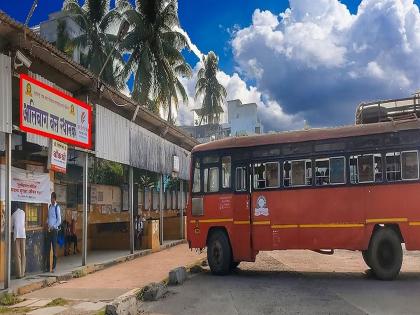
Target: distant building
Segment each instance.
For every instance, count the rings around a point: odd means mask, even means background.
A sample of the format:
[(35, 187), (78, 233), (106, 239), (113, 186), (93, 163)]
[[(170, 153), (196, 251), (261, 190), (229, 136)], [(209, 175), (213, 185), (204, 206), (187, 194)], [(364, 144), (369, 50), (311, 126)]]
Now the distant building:
[(258, 109), (256, 103), (241, 104), (243, 103), (239, 100), (232, 100), (228, 102), (228, 123), (230, 126), (230, 134), (233, 136), (259, 134), (263, 133), (263, 128), (258, 116)]
[[(182, 129), (189, 133), (192, 137), (196, 138), (199, 142), (203, 143), (220, 139), (232, 136), (243, 136), (263, 133), (263, 127), (258, 116), (258, 108), (256, 103), (242, 104), (241, 100), (231, 100), (227, 102), (228, 111), (227, 109), (227, 122), (216, 124), (208, 124), (205, 118), (201, 119), (197, 113), (197, 109), (193, 109), (193, 126), (181, 126)], [(224, 116), (222, 115), (222, 121)]]
[[(44, 39), (49, 42), (53, 44), (57, 43), (58, 25), (59, 21), (64, 21), (66, 24), (65, 30), (69, 39), (73, 39), (77, 37), (82, 34), (82, 31), (78, 24), (72, 19), (69, 13), (63, 11), (60, 11), (49, 14), (47, 21), (42, 21), (39, 25), (32, 28), (32, 30), (38, 34)], [(73, 61), (80, 63), (80, 49), (77, 47), (75, 47), (73, 53)]]

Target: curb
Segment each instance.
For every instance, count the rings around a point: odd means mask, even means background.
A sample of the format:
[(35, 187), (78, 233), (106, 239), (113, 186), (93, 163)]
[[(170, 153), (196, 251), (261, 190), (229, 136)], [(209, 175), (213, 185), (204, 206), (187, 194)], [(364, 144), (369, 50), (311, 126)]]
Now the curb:
[[(172, 242), (162, 245), (159, 250), (151, 252), (153, 251), (151, 249), (147, 249), (137, 253), (129, 254), (125, 256), (99, 263), (87, 265), (82, 267), (77, 268), (69, 272), (63, 273), (56, 276), (44, 275), (38, 275), (41, 279), (12, 289), (4, 290), (6, 292), (13, 293), (18, 295), (22, 295), (47, 287), (51, 286), (56, 283), (63, 281), (67, 281), (75, 278), (79, 278), (98, 271), (129, 261), (133, 260), (137, 258), (149, 255), (155, 252), (158, 252), (182, 244), (186, 243), (186, 240), (177, 240)], [(1, 293), (4, 291), (0, 291), (0, 295)]]
[[(106, 305), (105, 310), (105, 315), (128, 315), (137, 314), (139, 307), (143, 302), (137, 299), (137, 296), (144, 287), (138, 288), (133, 289), (114, 299), (111, 303)], [(205, 258), (201, 258), (194, 263), (184, 266), (187, 270), (188, 274), (191, 274), (190, 269), (195, 266), (201, 265), (203, 261), (207, 260), (206, 256)], [(166, 277), (158, 283), (166, 284), (168, 277)]]

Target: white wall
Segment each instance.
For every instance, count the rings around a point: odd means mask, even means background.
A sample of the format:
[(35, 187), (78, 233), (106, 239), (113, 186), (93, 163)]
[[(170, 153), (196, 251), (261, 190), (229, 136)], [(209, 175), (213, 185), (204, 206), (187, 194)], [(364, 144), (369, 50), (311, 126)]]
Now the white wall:
[(254, 103), (244, 104), (239, 100), (228, 101), (228, 120), (231, 127), (231, 136), (242, 135), (248, 135), (255, 134), (256, 127), (260, 127), (262, 133), (262, 127), (259, 121), (258, 117), (257, 104)]

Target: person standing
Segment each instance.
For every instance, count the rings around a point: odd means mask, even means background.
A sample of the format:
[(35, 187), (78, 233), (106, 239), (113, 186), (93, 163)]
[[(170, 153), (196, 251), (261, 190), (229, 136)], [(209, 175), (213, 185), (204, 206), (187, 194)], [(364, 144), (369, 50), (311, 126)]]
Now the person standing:
[(17, 278), (22, 278), (25, 276), (26, 262), (26, 255), (25, 251), (26, 235), (25, 224), (26, 222), (25, 213), (19, 206), (18, 202), (13, 202), (12, 209), (16, 209), (12, 215), (11, 219), (12, 229), (14, 237), (14, 245), (16, 264)]
[(52, 271), (55, 272), (57, 260), (57, 250), (56, 248), (59, 228), (61, 224), (61, 210), (59, 206), (56, 201), (56, 193), (52, 191), (51, 196), (51, 203), (48, 208), (47, 225), (47, 269), (47, 273), (50, 268), (50, 250), (52, 245), (53, 257)]

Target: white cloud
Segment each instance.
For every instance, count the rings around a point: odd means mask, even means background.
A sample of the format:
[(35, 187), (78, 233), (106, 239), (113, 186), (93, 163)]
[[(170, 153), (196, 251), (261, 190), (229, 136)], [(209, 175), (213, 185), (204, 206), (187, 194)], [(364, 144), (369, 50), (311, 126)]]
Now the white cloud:
[(256, 82), (255, 90), (263, 93), (268, 100), (264, 102), (265, 106), (275, 103), (269, 107), (270, 111), (281, 103), (281, 114), (290, 117), (305, 117), (311, 125), (333, 125), (353, 122), (355, 108), (359, 102), (368, 100), (408, 96), (420, 87), (420, 59), (417, 54), (420, 49), (420, 15), (418, 7), (410, 0), (362, 0), (356, 14), (351, 14), (345, 5), (337, 0), (290, 0), (290, 8), (279, 14), (268, 11), (255, 10), (251, 25), (235, 32), (232, 38), (232, 46), (237, 68), (250, 79)]
[(182, 34), (186, 39), (190, 49), (199, 59), (201, 61), (204, 55), (194, 43), (193, 44), (187, 32), (186, 31), (179, 27), (175, 27), (174, 30)]

